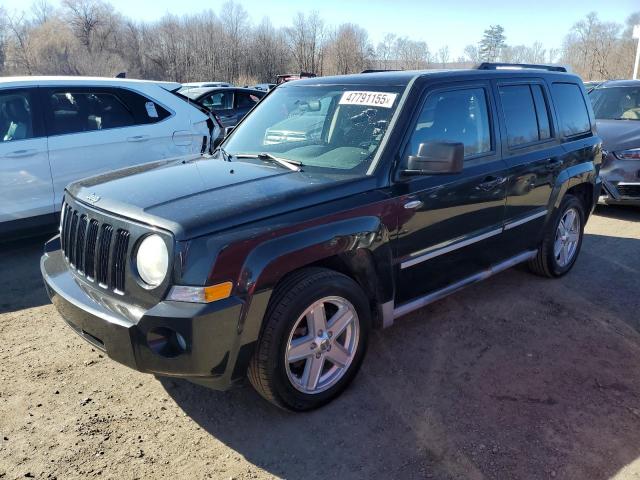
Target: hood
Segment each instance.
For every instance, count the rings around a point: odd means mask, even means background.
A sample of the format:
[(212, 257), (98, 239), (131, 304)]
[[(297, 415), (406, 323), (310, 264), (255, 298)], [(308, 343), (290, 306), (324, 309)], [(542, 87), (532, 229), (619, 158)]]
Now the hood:
[(603, 148), (608, 151), (619, 151), (634, 148), (640, 148), (640, 121), (636, 120), (596, 120), (597, 132), (603, 141)]
[(276, 165), (238, 161), (228, 162), (218, 159), (199, 157), (191, 159), (160, 161), (111, 172), (76, 182), (67, 187), (68, 192), (78, 200), (101, 210), (172, 231), (177, 240), (184, 240), (227, 229), (232, 227), (351, 195), (375, 188), (375, 178), (363, 177), (346, 179), (342, 176), (333, 176), (291, 171)]

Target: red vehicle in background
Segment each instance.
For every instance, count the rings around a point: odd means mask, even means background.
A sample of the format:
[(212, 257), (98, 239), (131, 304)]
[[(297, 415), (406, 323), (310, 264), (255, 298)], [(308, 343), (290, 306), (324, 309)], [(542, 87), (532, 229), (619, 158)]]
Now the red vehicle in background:
[(303, 72), (298, 73), (300, 74), (283, 74), (277, 75), (276, 80), (276, 86), (290, 81), (302, 79), (307, 78), (313, 78), (317, 75), (313, 73)]

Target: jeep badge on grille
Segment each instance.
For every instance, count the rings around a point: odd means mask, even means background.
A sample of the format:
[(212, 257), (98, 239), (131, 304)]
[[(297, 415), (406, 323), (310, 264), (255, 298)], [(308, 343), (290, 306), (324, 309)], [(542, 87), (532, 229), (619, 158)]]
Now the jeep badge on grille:
[(95, 203), (99, 201), (101, 197), (98, 195), (94, 193), (92, 193), (86, 197), (86, 200), (91, 203)]

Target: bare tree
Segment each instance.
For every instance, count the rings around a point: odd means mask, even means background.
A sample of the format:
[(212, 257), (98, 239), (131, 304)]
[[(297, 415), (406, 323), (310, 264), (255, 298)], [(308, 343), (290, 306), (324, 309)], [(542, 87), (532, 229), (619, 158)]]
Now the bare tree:
[[(600, 21), (596, 13), (592, 12), (583, 19), (575, 24), (565, 39), (563, 47), (562, 62), (570, 65), (574, 71), (586, 79), (626, 78), (630, 76), (632, 63), (630, 50), (624, 36), (622, 25), (616, 23)], [(628, 20), (633, 21), (633, 16)]]
[(446, 66), (450, 59), (449, 46), (445, 45), (438, 50), (438, 59), (440, 62), (442, 66), (442, 68), (446, 68)]
[(31, 75), (35, 72), (33, 72), (30, 50), (29, 33), (30, 35), (30, 24), (24, 13), (18, 16), (6, 16), (6, 21), (7, 27), (12, 36), (13, 41), (9, 46), (7, 55), (11, 60), (13, 69)]
[(417, 69), (424, 69), (431, 61), (431, 55), (428, 47), (426, 43), (421, 41), (414, 41), (406, 38), (397, 38), (395, 46), (395, 55), (399, 68), (408, 70)]
[(378, 43), (376, 50), (376, 57), (378, 64), (378, 68), (383, 69), (394, 69), (393, 62), (395, 59), (395, 52), (396, 36), (395, 34), (387, 33), (383, 39), (382, 42)]
[(480, 57), (480, 53), (478, 49), (475, 45), (467, 45), (464, 49), (464, 55), (466, 60), (470, 62), (477, 63), (481, 61)]
[(327, 62), (329, 65), (331, 73), (340, 74), (346, 74), (359, 72), (370, 67), (374, 56), (373, 48), (368, 39), (367, 31), (356, 25), (347, 23), (339, 26), (327, 47)]
[(319, 16), (318, 12), (315, 11), (307, 16), (300, 12), (294, 17), (293, 25), (286, 30), (288, 36), (291, 53), (297, 70), (314, 73), (322, 74), (322, 70), (324, 58), (324, 33), (325, 35), (324, 23)]
[(52, 5), (48, 0), (34, 0), (31, 6), (31, 10), (34, 24), (41, 25), (45, 23), (51, 19), (55, 14), (55, 9)]
[[(234, 0), (227, 0), (219, 11), (205, 10), (194, 14), (168, 15), (156, 21), (135, 21), (125, 18), (106, 0), (63, 0), (59, 7), (51, 0), (33, 0), (23, 13), (9, 13), (0, 6), (0, 71), (3, 75), (16, 74), (114, 75), (124, 70), (133, 77), (186, 81), (215, 79), (244, 84), (273, 81), (276, 74), (294, 71), (306, 71), (318, 74), (352, 73), (368, 68), (421, 69), (449, 64), (452, 55), (446, 45), (432, 55), (426, 42), (387, 33), (374, 50), (367, 31), (355, 23), (344, 23), (335, 28), (325, 25), (318, 12), (296, 14), (287, 27), (275, 27), (267, 17), (257, 24), (251, 22), (245, 9)], [(631, 36), (631, 27), (640, 22), (640, 11), (621, 24), (601, 21), (596, 14), (590, 14), (573, 26), (566, 37), (561, 49), (545, 49), (540, 41), (529, 45), (506, 46), (502, 26), (492, 26), (478, 45), (468, 45), (464, 50), (464, 57), (458, 57), (459, 63), (478, 62), (482, 59), (535, 63), (560, 61), (567, 64), (586, 79), (626, 78), (630, 76), (636, 45)]]

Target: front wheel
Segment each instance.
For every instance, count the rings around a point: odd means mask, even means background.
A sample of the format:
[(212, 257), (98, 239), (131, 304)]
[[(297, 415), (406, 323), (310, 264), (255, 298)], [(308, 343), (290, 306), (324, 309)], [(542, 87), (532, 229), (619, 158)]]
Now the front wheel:
[(266, 315), (264, 328), (249, 369), (249, 379), (256, 390), (266, 399), (280, 407), (298, 411), (314, 409), (330, 401), (342, 392), (353, 379), (359, 368), (365, 352), (371, 321), (367, 297), (357, 283), (345, 275), (327, 269), (311, 268), (293, 274), (276, 289)]
[(575, 196), (567, 194), (563, 199), (555, 216), (549, 225), (536, 256), (529, 263), (530, 269), (537, 274), (549, 277), (559, 277), (567, 273), (574, 265), (580, 250), (583, 238), (585, 220), (586, 216), (582, 202)]

